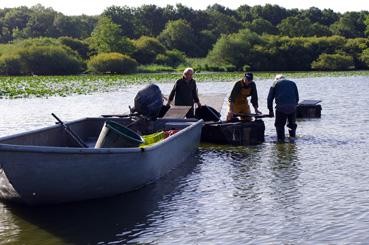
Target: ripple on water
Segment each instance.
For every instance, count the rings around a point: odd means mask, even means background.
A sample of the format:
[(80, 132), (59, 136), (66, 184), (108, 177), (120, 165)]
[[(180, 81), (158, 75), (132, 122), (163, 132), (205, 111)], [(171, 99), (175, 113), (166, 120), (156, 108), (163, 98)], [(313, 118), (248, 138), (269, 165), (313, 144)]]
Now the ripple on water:
[[(241, 147), (201, 145), (195, 163), (185, 163), (181, 168), (155, 184), (129, 195), (97, 204), (87, 204), (79, 209), (58, 209), (58, 217), (55, 212), (47, 212), (49, 219), (32, 216), (26, 223), (21, 221), (31, 215), (15, 216), (3, 205), (0, 221), (0, 240), (17, 233), (34, 241), (41, 237), (47, 242), (58, 238), (73, 244), (102, 244), (125, 243), (180, 244), (338, 244), (364, 243), (368, 242), (369, 204), (368, 198), (369, 175), (369, 151), (367, 146), (369, 142), (369, 131), (367, 103), (369, 96), (368, 77), (339, 78), (308, 78), (296, 79), (301, 99), (322, 99), (322, 119), (298, 120), (297, 139), (294, 143), (275, 144), (274, 119), (265, 118), (266, 132), (266, 142), (259, 146)], [(140, 86), (134, 86), (114, 92), (62, 98), (11, 100), (0, 105), (0, 136), (55, 123), (49, 113), (54, 112), (66, 121), (81, 117), (126, 112)], [(233, 81), (214, 83), (199, 83), (199, 91), (207, 94), (228, 91), (233, 87)], [(266, 108), (266, 97), (272, 80), (257, 80), (260, 109)], [(173, 84), (160, 84), (164, 94), (169, 94)], [(72, 215), (79, 217), (73, 220), (64, 218)], [(53, 217), (59, 222), (50, 222)], [(82, 227), (73, 230), (67, 227)]]

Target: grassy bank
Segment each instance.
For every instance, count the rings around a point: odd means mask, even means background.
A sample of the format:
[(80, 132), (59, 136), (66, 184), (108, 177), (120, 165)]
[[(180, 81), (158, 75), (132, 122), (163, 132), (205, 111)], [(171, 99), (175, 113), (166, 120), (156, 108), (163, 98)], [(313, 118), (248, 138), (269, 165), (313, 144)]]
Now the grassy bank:
[[(42, 97), (55, 96), (64, 96), (80, 94), (89, 94), (95, 92), (106, 92), (111, 91), (134, 84), (163, 83), (172, 83), (182, 75), (179, 73), (164, 73), (160, 74), (138, 74), (121, 76), (117, 75), (111, 76), (107, 75), (101, 76), (91, 75), (69, 76), (42, 76), (0, 77), (0, 98)], [(289, 78), (322, 77), (360, 76), (369, 76), (369, 71), (346, 71), (342, 72), (283, 72)], [(197, 73), (194, 77), (197, 82), (204, 82), (208, 81), (217, 82), (233, 81), (238, 78), (242, 77), (243, 73)], [(254, 72), (255, 80), (262, 79), (273, 79), (277, 72)]]

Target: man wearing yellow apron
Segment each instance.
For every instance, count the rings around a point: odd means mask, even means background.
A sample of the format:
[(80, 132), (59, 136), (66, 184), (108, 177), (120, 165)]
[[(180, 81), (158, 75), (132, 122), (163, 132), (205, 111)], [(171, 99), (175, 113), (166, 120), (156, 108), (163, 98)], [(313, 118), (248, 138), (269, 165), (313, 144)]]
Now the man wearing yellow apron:
[(250, 101), (254, 108), (256, 114), (262, 114), (258, 109), (258, 98), (256, 86), (255, 82), (253, 82), (253, 74), (249, 72), (245, 74), (243, 79), (235, 83), (229, 98), (229, 111), (227, 117), (227, 121), (232, 121), (232, 119), (240, 115), (241, 119), (247, 121), (251, 121), (251, 117), (246, 115), (250, 113), (250, 108), (248, 102), (247, 97), (252, 96)]

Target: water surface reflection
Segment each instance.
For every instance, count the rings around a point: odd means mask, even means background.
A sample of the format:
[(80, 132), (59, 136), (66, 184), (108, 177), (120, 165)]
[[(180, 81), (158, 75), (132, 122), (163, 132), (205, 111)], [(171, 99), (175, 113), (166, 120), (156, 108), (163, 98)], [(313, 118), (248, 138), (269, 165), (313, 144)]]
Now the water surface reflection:
[[(28, 208), (0, 204), (0, 243), (13, 244), (56, 244), (103, 244), (112, 243), (161, 244), (366, 244), (369, 239), (369, 128), (368, 121), (369, 77), (336, 77), (295, 79), (300, 91), (301, 99), (322, 99), (322, 119), (298, 120), (297, 139), (294, 144), (275, 144), (274, 119), (264, 118), (266, 142), (258, 146), (244, 147), (202, 145), (193, 163), (188, 163), (164, 179), (141, 190), (114, 198), (62, 207)], [(0, 136), (6, 135), (53, 124), (54, 120), (49, 113), (54, 112), (66, 121), (82, 117), (127, 112), (127, 105), (132, 104), (133, 98), (140, 86), (133, 86), (111, 93), (61, 98), (13, 100), (0, 100)], [(200, 93), (206, 94), (230, 91), (234, 83), (208, 81), (198, 84)], [(259, 106), (264, 113), (266, 109), (266, 97), (272, 80), (260, 80), (256, 79), (260, 101)], [(159, 84), (164, 94), (169, 94), (173, 84)]]
[[(11, 235), (5, 231), (10, 240), (21, 241), (30, 241), (26, 244), (37, 244), (38, 241), (43, 241), (38, 244), (107, 244), (113, 242), (125, 243), (135, 239), (137, 237), (155, 222), (158, 218), (152, 218), (159, 214), (161, 202), (166, 202), (172, 197), (180, 194), (186, 185), (186, 177), (202, 162), (197, 152), (194, 157), (190, 158), (178, 168), (162, 179), (155, 183), (147, 186), (139, 190), (115, 197), (72, 204), (53, 206), (27, 207), (20, 205), (9, 204), (2, 206), (2, 210), (10, 211), (11, 215), (14, 219), (15, 226), (19, 225), (24, 230)], [(8, 226), (6, 229), (17, 230)]]

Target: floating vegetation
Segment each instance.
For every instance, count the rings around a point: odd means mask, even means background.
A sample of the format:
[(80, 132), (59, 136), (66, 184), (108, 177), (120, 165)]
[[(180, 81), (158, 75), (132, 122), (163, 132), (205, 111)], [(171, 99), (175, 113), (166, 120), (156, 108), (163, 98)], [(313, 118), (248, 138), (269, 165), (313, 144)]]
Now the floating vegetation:
[[(137, 84), (162, 83), (171, 83), (180, 77), (180, 73), (147, 73), (145, 74), (121, 75), (103, 75), (57, 76), (6, 76), (0, 77), (0, 98), (15, 98), (36, 97), (65, 96), (83, 94), (90, 94), (96, 92), (107, 92), (112, 91), (132, 85)], [(369, 76), (369, 71), (344, 71), (339, 72), (284, 72), (285, 75), (291, 78), (318, 77), (363, 76)], [(198, 73), (194, 76), (197, 82), (208, 82), (206, 81), (218, 82), (233, 81), (242, 77), (243, 73)], [(256, 72), (255, 75), (258, 79), (273, 79), (277, 72)]]

